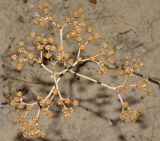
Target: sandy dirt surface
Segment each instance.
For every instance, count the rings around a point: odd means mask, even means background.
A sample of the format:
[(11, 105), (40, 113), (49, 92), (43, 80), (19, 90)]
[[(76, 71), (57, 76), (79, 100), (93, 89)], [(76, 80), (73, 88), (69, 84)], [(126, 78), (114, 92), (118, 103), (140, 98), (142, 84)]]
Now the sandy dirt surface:
[[(17, 73), (9, 58), (10, 53), (14, 51), (17, 43), (20, 39), (25, 38), (28, 33), (33, 29), (31, 22), (37, 11), (37, 7), (43, 0), (0, 0), (0, 75), (0, 141), (159, 141), (160, 139), (160, 88), (160, 62), (159, 64), (160, 56), (160, 0), (97, 0), (97, 4), (93, 4), (86, 0), (48, 0), (52, 14), (60, 20), (65, 16), (69, 14), (78, 7), (82, 7), (85, 12), (87, 22), (94, 27), (95, 30), (100, 33), (101, 36), (112, 41), (115, 46), (122, 46), (122, 49), (118, 55), (117, 60), (117, 66), (120, 59), (126, 56), (138, 57), (142, 59), (144, 63), (144, 69), (138, 72), (140, 74), (148, 74), (151, 79), (152, 95), (150, 96), (146, 96), (140, 91), (133, 90), (122, 96), (124, 99), (128, 99), (132, 106), (138, 106), (144, 108), (143, 116), (136, 123), (130, 124), (126, 124), (118, 120), (120, 104), (117, 97), (111, 91), (89, 83), (81, 79), (74, 83), (65, 80), (62, 84), (63, 90), (69, 92), (80, 100), (80, 105), (73, 114), (70, 119), (66, 122), (61, 114), (53, 118), (49, 119), (44, 117), (42, 125), (47, 132), (48, 136), (44, 139), (24, 139), (18, 129), (18, 125), (13, 125), (11, 122), (11, 118), (17, 111), (10, 107), (8, 103), (11, 92), (21, 89), (27, 94), (39, 92), (46, 93), (51, 86), (49, 79), (43, 71), (40, 71), (39, 67), (30, 66), (22, 73)], [(119, 82), (115, 76), (115, 73), (112, 73), (101, 79), (113, 85)], [(38, 82), (38, 84), (33, 84), (34, 82)], [(92, 70), (92, 66), (88, 66)]]

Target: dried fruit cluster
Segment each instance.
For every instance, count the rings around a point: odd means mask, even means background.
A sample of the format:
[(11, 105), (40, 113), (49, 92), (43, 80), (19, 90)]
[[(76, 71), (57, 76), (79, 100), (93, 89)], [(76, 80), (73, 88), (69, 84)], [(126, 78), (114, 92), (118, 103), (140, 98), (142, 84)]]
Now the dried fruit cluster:
[[(96, 72), (100, 75), (106, 73), (108, 65), (113, 63), (114, 51), (108, 41), (109, 40), (105, 41), (99, 34), (95, 32), (93, 28), (86, 24), (83, 8), (80, 8), (73, 12), (70, 16), (66, 17), (63, 23), (55, 21), (54, 17), (49, 14), (49, 6), (46, 2), (39, 7), (42, 12), (44, 16), (40, 16), (36, 17), (33, 21), (34, 24), (41, 27), (44, 31), (46, 26), (49, 24), (56, 28), (59, 34), (59, 38), (52, 35), (48, 36), (42, 35), (33, 31), (29, 34), (31, 42), (30, 47), (27, 47), (27, 44), (21, 40), (18, 45), (18, 51), (11, 56), (12, 61), (18, 62), (16, 68), (20, 71), (24, 68), (27, 61), (37, 62), (42, 68), (48, 72), (48, 75), (50, 75), (54, 82), (52, 87), (49, 93), (45, 97), (37, 96), (36, 101), (32, 103), (25, 103), (21, 91), (14, 94), (11, 100), (11, 105), (24, 111), (16, 118), (14, 118), (14, 122), (18, 122), (22, 124), (20, 131), (21, 130), (24, 136), (29, 137), (44, 137), (45, 133), (39, 129), (39, 120), (40, 114), (44, 114), (51, 118), (55, 113), (49, 109), (54, 99), (56, 98), (56, 103), (62, 107), (61, 110), (66, 120), (74, 110), (74, 107), (78, 105), (78, 100), (72, 100), (68, 97), (63, 97), (59, 88), (59, 83), (60, 81), (66, 73), (70, 73), (91, 81), (114, 91), (118, 97), (122, 105), (122, 112), (121, 119), (127, 122), (134, 121), (140, 116), (141, 110), (132, 109), (128, 105), (128, 103), (123, 101), (120, 94), (122, 90), (128, 89), (131, 87), (140, 88), (149, 94), (148, 85), (148, 81), (147, 76), (141, 81), (131, 84), (127, 80), (135, 75), (132, 73), (144, 65), (135, 59), (124, 59), (120, 72), (120, 75), (124, 76), (125, 78), (124, 82), (118, 86), (110, 86), (93, 78), (87, 76), (74, 71), (74, 68), (81, 64), (85, 62), (91, 62), (96, 64), (98, 68)], [(97, 47), (98, 49), (97, 53), (85, 57), (85, 53), (87, 49), (95, 41), (100, 41), (100, 45)], [(64, 40), (66, 41), (71, 40), (77, 42), (76, 50), (77, 48), (77, 55), (72, 55), (69, 49), (64, 44)], [(33, 109), (38, 109), (36, 114), (30, 119), (28, 116)], [(45, 65), (43, 61), (47, 59), (50, 63), (49, 65)], [(64, 33), (64, 29), (65, 27), (68, 31)]]

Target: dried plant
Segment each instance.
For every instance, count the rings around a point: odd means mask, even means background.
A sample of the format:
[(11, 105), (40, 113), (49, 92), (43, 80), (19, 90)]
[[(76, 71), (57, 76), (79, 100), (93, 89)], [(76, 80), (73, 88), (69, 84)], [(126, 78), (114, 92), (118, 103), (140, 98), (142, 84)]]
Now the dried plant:
[[(56, 104), (61, 105), (61, 110), (65, 118), (68, 119), (76, 106), (78, 106), (78, 101), (69, 97), (63, 97), (59, 88), (59, 83), (63, 77), (66, 73), (70, 73), (98, 84), (108, 89), (112, 90), (116, 94), (120, 101), (122, 106), (122, 113), (120, 119), (127, 122), (136, 121), (143, 110), (130, 108), (127, 102), (122, 100), (121, 93), (123, 90), (127, 90), (134, 87), (139, 89), (143, 89), (149, 95), (148, 83), (149, 84), (148, 78), (146, 76), (141, 80), (131, 85), (128, 80), (133, 78), (134, 76), (133, 72), (143, 67), (143, 64), (136, 59), (125, 58), (121, 66), (119, 75), (123, 76), (125, 79), (121, 85), (117, 86), (111, 86), (95, 79), (80, 73), (74, 71), (74, 68), (85, 62), (91, 62), (97, 65), (97, 75), (106, 74), (107, 70), (107, 65), (114, 63), (114, 59), (115, 53), (113, 49), (108, 40), (104, 40), (99, 34), (95, 32), (93, 28), (86, 24), (83, 8), (80, 8), (73, 12), (70, 16), (66, 17), (63, 23), (56, 22), (53, 16), (49, 15), (49, 11), (48, 10), (49, 6), (46, 2), (38, 7), (43, 13), (44, 16), (37, 16), (33, 21), (34, 24), (41, 27), (45, 30), (45, 28), (49, 23), (56, 29), (59, 34), (59, 38), (58, 39), (52, 35), (48, 36), (44, 36), (39, 34), (35, 32), (30, 32), (30, 44), (28, 48), (25, 41), (20, 40), (18, 47), (17, 52), (12, 55), (11, 59), (18, 64), (16, 67), (19, 72), (24, 68), (27, 61), (35, 62), (39, 64), (51, 77), (54, 82), (52, 87), (49, 93), (45, 97), (37, 96), (36, 100), (32, 103), (26, 103), (21, 95), (23, 95), (21, 91), (16, 92), (12, 97), (11, 101), (11, 105), (16, 108), (24, 110), (17, 117), (13, 119), (15, 123), (20, 123), (22, 124), (20, 129), (25, 137), (45, 137), (45, 132), (41, 131), (39, 125), (39, 118), (41, 114), (44, 114), (51, 118), (55, 114), (50, 109), (51, 104), (54, 104), (52, 100), (56, 98)], [(77, 54), (72, 56), (70, 49), (64, 45), (64, 40), (67, 41), (71, 40), (76, 42), (77, 46), (74, 47), (77, 49)], [(93, 42), (100, 42), (99, 46), (94, 48), (98, 50), (96, 54), (86, 56), (85, 52)], [(38, 110), (37, 112), (30, 120), (29, 115), (33, 108)], [(44, 59), (47, 59), (50, 64), (46, 65), (44, 63)], [(64, 31), (65, 27), (68, 31), (64, 35)]]

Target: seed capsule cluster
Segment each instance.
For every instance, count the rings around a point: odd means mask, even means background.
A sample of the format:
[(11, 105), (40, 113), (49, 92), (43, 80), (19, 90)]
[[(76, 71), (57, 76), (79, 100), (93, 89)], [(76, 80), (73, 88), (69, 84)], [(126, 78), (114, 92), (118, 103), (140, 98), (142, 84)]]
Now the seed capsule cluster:
[[(16, 118), (14, 118), (14, 123), (21, 123), (21, 131), (25, 137), (45, 137), (46, 133), (40, 130), (39, 122), (39, 118), (41, 114), (51, 117), (55, 114), (53, 110), (50, 109), (51, 105), (58, 106), (63, 114), (64, 118), (67, 119), (70, 117), (71, 113), (75, 111), (75, 107), (80, 103), (76, 99), (72, 99), (68, 96), (62, 96), (61, 91), (59, 87), (59, 83), (63, 77), (66, 73), (70, 73), (78, 76), (84, 79), (91, 81), (115, 92), (119, 99), (122, 105), (122, 111), (120, 119), (127, 122), (136, 121), (139, 117), (142, 111), (138, 109), (131, 108), (127, 102), (124, 102), (121, 96), (121, 91), (126, 90), (134, 87), (138, 89), (143, 89), (147, 94), (151, 93), (148, 87), (149, 82), (147, 76), (137, 82), (130, 84), (128, 80), (134, 77), (134, 72), (144, 66), (143, 64), (136, 59), (125, 58), (122, 63), (120, 71), (120, 76), (125, 77), (125, 81), (120, 85), (116, 86), (111, 86), (100, 81), (80, 73), (74, 71), (74, 68), (81, 64), (85, 62), (90, 62), (95, 63), (97, 67), (96, 71), (98, 75), (106, 74), (107, 70), (107, 65), (115, 63), (114, 62), (115, 51), (108, 40), (104, 40), (92, 27), (88, 25), (85, 19), (85, 15), (83, 9), (79, 8), (73, 12), (70, 16), (65, 17), (64, 22), (57, 22), (54, 17), (49, 14), (49, 3), (45, 3), (41, 5), (40, 4), (39, 8), (43, 14), (43, 16), (36, 17), (32, 23), (39, 27), (43, 30), (46, 30), (46, 26), (50, 24), (54, 27), (59, 34), (59, 38), (53, 35), (49, 36), (32, 31), (28, 34), (32, 45), (28, 45), (22, 40), (18, 43), (18, 47), (17, 52), (11, 55), (11, 60), (17, 63), (16, 67), (18, 71), (22, 70), (28, 61), (34, 62), (40, 65), (42, 69), (46, 70), (53, 81), (53, 85), (48, 94), (43, 96), (37, 96), (35, 102), (31, 103), (25, 103), (23, 97), (22, 92), (16, 92), (11, 99), (10, 105), (14, 107), (24, 111)], [(76, 55), (73, 55), (66, 45), (63, 43), (64, 39), (66, 42), (70, 40), (75, 42), (75, 47), (77, 51)], [(86, 56), (87, 49), (93, 50), (94, 42), (100, 42), (100, 44), (95, 46), (98, 48), (97, 53)], [(28, 115), (34, 110), (32, 109), (37, 110), (37, 114), (30, 119)], [(46, 66), (44, 62), (46, 60), (49, 62)], [(64, 34), (64, 28), (67, 28), (67, 30)], [(59, 70), (60, 67), (63, 70)]]

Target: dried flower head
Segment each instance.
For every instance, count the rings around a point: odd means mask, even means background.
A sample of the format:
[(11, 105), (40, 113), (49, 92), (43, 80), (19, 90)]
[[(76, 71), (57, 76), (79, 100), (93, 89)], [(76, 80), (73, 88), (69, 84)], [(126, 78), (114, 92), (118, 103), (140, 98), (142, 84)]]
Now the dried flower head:
[[(47, 133), (41, 131), (39, 123), (41, 113), (51, 118), (55, 113), (51, 107), (52, 106), (58, 106), (63, 115), (65, 119), (68, 119), (75, 110), (75, 107), (79, 105), (78, 100), (73, 100), (70, 95), (66, 96), (63, 94), (59, 83), (66, 74), (69, 73), (82, 78), (90, 81), (108, 89), (112, 90), (118, 97), (122, 105), (122, 112), (120, 117), (122, 121), (130, 122), (132, 121), (136, 121), (140, 115), (142, 111), (139, 109), (135, 109), (131, 108), (127, 102), (124, 102), (121, 96), (121, 92), (124, 90), (128, 90), (134, 87), (134, 88), (143, 89), (148, 95), (150, 91), (148, 90), (149, 81), (146, 76), (141, 80), (136, 83), (132, 83), (127, 79), (132, 79), (135, 71), (143, 67), (143, 64), (136, 59), (125, 58), (122, 62), (120, 70), (120, 74), (125, 78), (121, 85), (116, 86), (112, 86), (94, 78), (95, 73), (92, 77), (88, 76), (79, 72), (79, 66), (87, 63), (91, 63), (96, 65), (97, 69), (91, 69), (91, 71), (96, 70), (98, 75), (103, 75), (109, 72), (109, 65), (113, 65), (115, 62), (115, 50), (112, 46), (109, 40), (105, 40), (101, 37), (99, 33), (95, 32), (95, 29), (88, 25), (86, 21), (83, 9), (79, 8), (70, 15), (65, 18), (64, 22), (57, 22), (53, 16), (49, 12), (49, 5), (47, 2), (39, 6), (39, 8), (44, 15), (40, 15), (33, 20), (34, 24), (42, 29), (40, 33), (32, 31), (29, 33), (30, 39), (29, 43), (25, 42), (21, 40), (18, 44), (17, 52), (12, 54), (11, 59), (17, 63), (16, 69), (20, 71), (24, 68), (25, 62), (31, 61), (38, 64), (43, 70), (47, 72), (48, 76), (53, 80), (53, 84), (48, 93), (41, 96), (37, 96), (34, 102), (29, 103), (24, 100), (21, 92), (16, 92), (11, 99), (10, 105), (14, 107), (24, 111), (20, 113), (17, 118), (13, 118), (13, 122), (22, 124), (20, 130), (25, 137), (45, 137)], [(49, 25), (53, 26), (59, 35), (57, 40), (57, 35), (47, 35), (45, 30), (48, 29)], [(66, 41), (72, 44), (67, 45), (66, 46)], [(75, 47), (72, 43), (76, 44)], [(96, 44), (100, 42), (100, 45)], [(89, 49), (92, 52), (88, 52)], [(33, 112), (37, 111), (36, 114)], [(72, 46), (74, 49), (72, 50)]]

